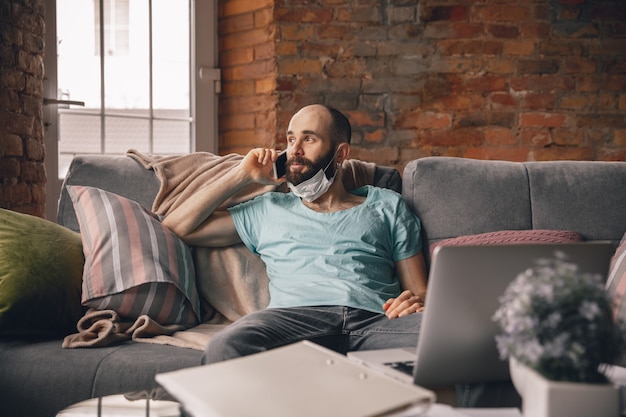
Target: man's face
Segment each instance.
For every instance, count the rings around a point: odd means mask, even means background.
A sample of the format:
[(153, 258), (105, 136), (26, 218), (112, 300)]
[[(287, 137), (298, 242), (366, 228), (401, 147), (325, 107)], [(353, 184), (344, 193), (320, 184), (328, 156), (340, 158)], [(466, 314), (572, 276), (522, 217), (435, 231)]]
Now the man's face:
[[(325, 168), (334, 157), (335, 151), (330, 139), (329, 132), (331, 117), (327, 110), (323, 107), (314, 105), (303, 108), (292, 117), (287, 133), (287, 149), (286, 180), (295, 186), (311, 178), (321, 169)], [(334, 164), (330, 165), (327, 171), (330, 175), (334, 174)]]

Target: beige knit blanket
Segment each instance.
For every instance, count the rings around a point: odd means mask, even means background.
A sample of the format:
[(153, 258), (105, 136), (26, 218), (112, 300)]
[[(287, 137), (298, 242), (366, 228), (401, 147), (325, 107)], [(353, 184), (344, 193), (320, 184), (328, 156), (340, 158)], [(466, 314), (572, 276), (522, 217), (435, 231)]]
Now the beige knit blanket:
[[(202, 321), (200, 325), (187, 329), (174, 326), (161, 326), (145, 315), (132, 323), (124, 323), (114, 311), (101, 312), (90, 310), (79, 324), (79, 334), (67, 336), (63, 347), (78, 347), (101, 346), (122, 340), (131, 339), (138, 342), (156, 343), (203, 350), (215, 333), (242, 316), (266, 307), (269, 301), (268, 280), (263, 262), (242, 244), (222, 248), (193, 247), (194, 253), (197, 287), (201, 297)], [(239, 164), (244, 156), (233, 154), (222, 156), (201, 152), (177, 156), (157, 156), (144, 154), (130, 149), (127, 154), (145, 167), (154, 171), (161, 185), (153, 203), (152, 210), (162, 216), (166, 216), (196, 192), (211, 192), (212, 184)], [(343, 181), (348, 191), (373, 182), (375, 164), (348, 159), (343, 165)], [(274, 191), (276, 187), (253, 184), (232, 197), (217, 209), (221, 210), (269, 191)], [(285, 186), (278, 191), (287, 191)]]

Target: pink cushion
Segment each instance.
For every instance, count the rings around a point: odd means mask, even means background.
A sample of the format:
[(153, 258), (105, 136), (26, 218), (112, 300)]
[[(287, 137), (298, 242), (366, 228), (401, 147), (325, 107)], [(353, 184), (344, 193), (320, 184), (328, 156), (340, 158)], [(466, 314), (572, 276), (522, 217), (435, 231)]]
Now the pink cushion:
[(68, 191), (74, 205), (79, 223), (85, 258), (82, 292), (82, 304), (100, 310), (112, 309), (122, 316), (133, 320), (142, 315), (147, 315), (160, 324), (176, 324), (195, 325), (200, 319), (200, 300), (195, 284), (195, 273), (190, 249), (152, 214), (136, 202), (106, 191), (91, 187), (79, 186), (68, 186)]
[(463, 236), (441, 240), (430, 245), (430, 250), (431, 258), (435, 248), (444, 245), (450, 246), (469, 245), (517, 244), (548, 243), (558, 243), (579, 242), (583, 240), (582, 236), (579, 232), (558, 230), (506, 230), (502, 231), (491, 232), (480, 234)]

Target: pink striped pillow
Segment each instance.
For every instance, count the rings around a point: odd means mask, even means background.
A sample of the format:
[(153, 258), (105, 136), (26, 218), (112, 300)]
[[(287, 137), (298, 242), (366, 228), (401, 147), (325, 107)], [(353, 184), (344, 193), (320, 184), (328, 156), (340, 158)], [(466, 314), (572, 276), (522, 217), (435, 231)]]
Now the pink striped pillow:
[(122, 316), (133, 320), (142, 315), (147, 315), (160, 324), (178, 324), (193, 325), (198, 323), (200, 315), (200, 300), (195, 284), (195, 273), (190, 249), (151, 213), (132, 200), (97, 188), (82, 186), (68, 186), (68, 191), (74, 205), (81, 233), (85, 258), (82, 289), (82, 304), (99, 310), (112, 309)]

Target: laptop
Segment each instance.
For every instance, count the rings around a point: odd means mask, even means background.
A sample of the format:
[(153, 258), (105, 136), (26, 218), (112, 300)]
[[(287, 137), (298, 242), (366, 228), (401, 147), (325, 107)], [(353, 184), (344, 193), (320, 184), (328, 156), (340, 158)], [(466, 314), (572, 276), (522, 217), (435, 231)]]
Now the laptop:
[(449, 387), (459, 383), (476, 383), (509, 380), (508, 362), (500, 360), (494, 336), (500, 331), (492, 318), (500, 303), (499, 299), (511, 281), (520, 273), (532, 266), (537, 259), (552, 257), (556, 251), (564, 252), (569, 262), (576, 263), (581, 272), (597, 273), (606, 278), (611, 257), (616, 249), (611, 242), (583, 242), (585, 243), (463, 246), (440, 246), (434, 252), (430, 273), (425, 308), (417, 347), (348, 352), (348, 357), (366, 366), (378, 369), (403, 382), (412, 383), (431, 389)]

